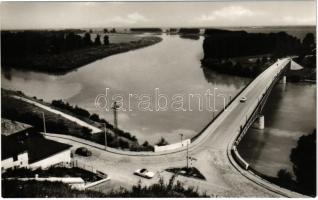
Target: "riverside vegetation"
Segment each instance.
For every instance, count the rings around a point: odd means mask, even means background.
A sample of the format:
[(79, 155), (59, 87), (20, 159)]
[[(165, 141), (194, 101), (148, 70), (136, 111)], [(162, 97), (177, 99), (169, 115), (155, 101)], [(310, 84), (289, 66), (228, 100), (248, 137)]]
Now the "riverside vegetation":
[(168, 197), (166, 198), (177, 197), (181, 198), (184, 197), (209, 197), (207, 194), (198, 192), (198, 188), (192, 187), (193, 186), (188, 187), (184, 186), (184, 184), (179, 181), (175, 181), (176, 176), (175, 175), (170, 178), (168, 182), (166, 183), (163, 178), (160, 178), (158, 182), (153, 184), (149, 186), (143, 186), (140, 181), (129, 190), (122, 188), (105, 193), (89, 190), (82, 191), (74, 189), (71, 189), (71, 187), (65, 184), (57, 182), (45, 182), (29, 181), (7, 180), (2, 180), (2, 196), (6, 198), (15, 198), (38, 197), (36, 198), (43, 197), (65, 197), (89, 198), (116, 197), (124, 198), (123, 197), (129, 198), (134, 197)]
[(81, 126), (76, 123), (64, 118), (59, 115), (45, 110), (34, 105), (12, 97), (14, 95), (23, 97), (40, 103), (76, 117), (94, 126), (98, 127), (102, 130), (104, 130), (104, 125), (105, 123), (108, 130), (107, 136), (108, 146), (114, 148), (135, 151), (153, 151), (153, 146), (146, 141), (140, 145), (137, 138), (129, 133), (117, 128), (114, 128), (109, 122), (104, 119), (102, 119), (96, 114), (91, 114), (87, 111), (76, 106), (71, 106), (67, 103), (62, 102), (61, 100), (53, 101), (52, 104), (45, 102), (34, 97), (32, 98), (25, 95), (21, 92), (17, 92), (1, 89), (2, 111), (2, 117), (8, 119), (21, 122), (32, 125), (34, 132), (43, 131), (43, 124), (42, 111), (45, 115), (47, 132), (54, 133), (62, 133), (85, 139), (104, 145), (105, 141), (105, 136), (104, 131), (98, 133), (92, 134), (90, 129)]
[[(303, 41), (284, 32), (274, 33), (248, 33), (244, 31), (233, 31), (214, 29), (205, 29), (205, 38), (203, 44), (204, 58), (201, 60), (203, 67), (210, 68), (218, 72), (246, 77), (255, 77), (258, 75), (279, 58), (291, 55), (298, 55), (297, 61), (308, 68), (316, 68), (315, 56), (308, 57), (308, 55), (315, 55), (315, 41), (313, 33), (308, 33), (303, 40)], [(305, 72), (299, 79), (303, 77), (315, 79), (311, 70)]]
[(162, 38), (154, 36), (141, 37), (141, 39), (137, 41), (132, 41), (127, 43), (111, 44), (109, 42), (109, 38), (106, 34), (102, 39), (98, 34), (94, 41), (91, 40), (90, 32), (85, 33), (83, 37), (73, 31), (23, 31), (17, 32), (5, 31), (1, 31), (2, 50), (1, 57), (2, 55), (1, 65), (5, 68), (17, 68), (25, 70), (29, 70), (40, 71), (50, 73), (65, 73), (92, 62), (99, 59), (112, 55), (148, 46), (160, 42)]

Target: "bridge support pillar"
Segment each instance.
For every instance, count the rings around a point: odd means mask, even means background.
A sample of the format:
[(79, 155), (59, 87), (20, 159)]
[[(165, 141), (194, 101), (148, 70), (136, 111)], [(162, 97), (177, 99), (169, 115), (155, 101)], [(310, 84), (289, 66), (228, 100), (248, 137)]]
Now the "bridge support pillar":
[(265, 128), (265, 119), (264, 115), (261, 115), (257, 118), (256, 119), (253, 125), (253, 128), (256, 128), (261, 130)]
[(286, 75), (284, 75), (280, 81), (280, 83), (285, 84), (286, 84)]

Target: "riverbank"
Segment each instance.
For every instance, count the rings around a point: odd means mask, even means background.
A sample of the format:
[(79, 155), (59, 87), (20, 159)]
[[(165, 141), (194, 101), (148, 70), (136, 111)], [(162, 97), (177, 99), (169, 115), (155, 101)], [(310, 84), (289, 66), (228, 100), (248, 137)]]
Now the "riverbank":
[(255, 56), (250, 56), (238, 57), (226, 59), (221, 59), (205, 58), (201, 60), (201, 63), (203, 67), (211, 69), (220, 73), (231, 75), (233, 75), (243, 77), (254, 78), (260, 74), (261, 73), (275, 61), (273, 58), (267, 55), (259, 55)]
[[(29, 97), (20, 92), (18, 92), (2, 89), (1, 92), (2, 110), (2, 117), (8, 119), (25, 123), (33, 126), (34, 132), (43, 131), (43, 114), (45, 117), (46, 131), (50, 133), (61, 134), (61, 133), (88, 140), (103, 145), (105, 144), (105, 139), (104, 126), (106, 126), (108, 130), (107, 137), (108, 146), (119, 149), (135, 151), (152, 151), (153, 147), (147, 143), (140, 145), (138, 142), (137, 138), (129, 133), (117, 128), (115, 128), (105, 120), (100, 118), (95, 114), (90, 114), (88, 111), (88, 116), (77, 114), (71, 111), (56, 107), (51, 104), (38, 99)], [(78, 111), (85, 111), (85, 110), (77, 107), (73, 107)]]
[(137, 41), (132, 41), (128, 43), (124, 43), (104, 45), (94, 46), (80, 49), (58, 54), (52, 54), (32, 55), (24, 57), (16, 57), (6, 58), (4, 63), (2, 63), (2, 67), (7, 68), (16, 68), (24, 70), (28, 70), (37, 71), (55, 74), (63, 74), (76, 69), (87, 64), (106, 57), (117, 54), (149, 46), (157, 43), (163, 40), (162, 38), (154, 36), (143, 37)]

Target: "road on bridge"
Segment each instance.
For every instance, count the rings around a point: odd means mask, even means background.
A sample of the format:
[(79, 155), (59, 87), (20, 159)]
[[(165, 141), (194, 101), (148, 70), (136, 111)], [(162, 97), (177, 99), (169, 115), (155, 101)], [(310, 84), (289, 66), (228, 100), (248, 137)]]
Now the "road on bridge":
[[(177, 178), (181, 180), (187, 185), (199, 186), (199, 191), (206, 191), (207, 193), (223, 197), (279, 197), (280, 195), (269, 190), (259, 185), (242, 175), (230, 162), (227, 152), (230, 143), (234, 140), (241, 125), (245, 123), (247, 114), (252, 112), (252, 109), (258, 101), (260, 96), (262, 95), (273, 79), (290, 60), (286, 58), (276, 62), (261, 74), (237, 97), (223, 114), (219, 116), (221, 121), (217, 126), (195, 145), (190, 146), (189, 151), (189, 155), (198, 159), (191, 164), (200, 170), (207, 180), (203, 181), (179, 176)], [(120, 155), (74, 141), (65, 139), (47, 136), (47, 138), (73, 145), (74, 149), (81, 146), (85, 146), (94, 152), (92, 156), (87, 158), (85, 157), (75, 156), (75, 159), (84, 162), (93, 166), (97, 169), (106, 173), (109, 175), (113, 184), (117, 183), (127, 187), (131, 186), (141, 180), (143, 184), (151, 184), (158, 180), (159, 175), (168, 178), (171, 174), (163, 171), (167, 168), (172, 167), (182, 167), (186, 165), (186, 151), (177, 152), (164, 155), (142, 156)], [(146, 168), (157, 173), (156, 178), (150, 180), (137, 177), (132, 173), (139, 168)], [(247, 100), (244, 104), (239, 101), (242, 96), (246, 96)]]

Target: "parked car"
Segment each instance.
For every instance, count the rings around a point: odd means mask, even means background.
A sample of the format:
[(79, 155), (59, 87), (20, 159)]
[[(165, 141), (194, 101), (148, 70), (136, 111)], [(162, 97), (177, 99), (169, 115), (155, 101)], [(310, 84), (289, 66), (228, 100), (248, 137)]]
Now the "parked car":
[(142, 169), (138, 169), (133, 173), (136, 175), (146, 178), (150, 179), (154, 177), (155, 173), (147, 170), (148, 169), (143, 168)]
[(246, 102), (247, 100), (247, 99), (244, 95), (240, 100), (240, 102)]
[(80, 147), (76, 149), (75, 154), (81, 155), (82, 156), (86, 156), (87, 157), (92, 155), (92, 152), (85, 147)]

